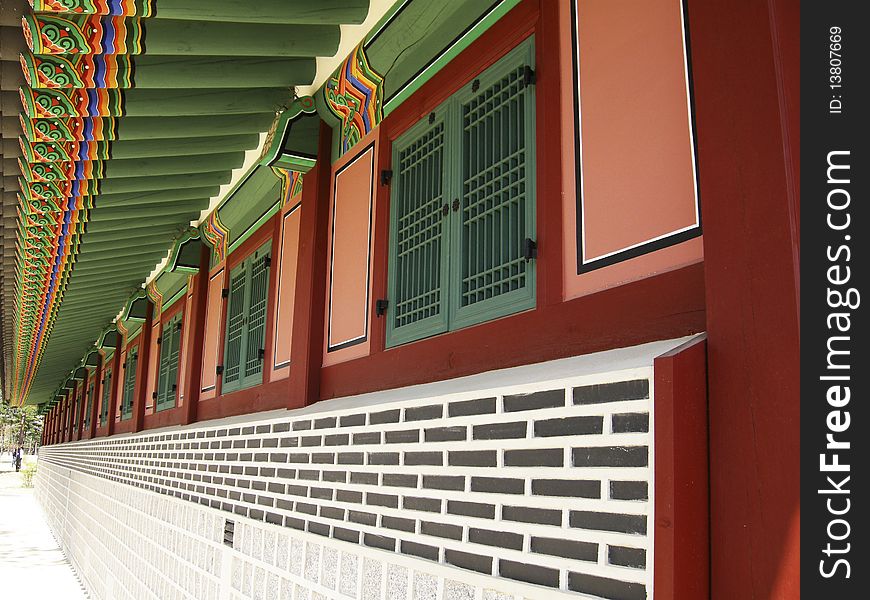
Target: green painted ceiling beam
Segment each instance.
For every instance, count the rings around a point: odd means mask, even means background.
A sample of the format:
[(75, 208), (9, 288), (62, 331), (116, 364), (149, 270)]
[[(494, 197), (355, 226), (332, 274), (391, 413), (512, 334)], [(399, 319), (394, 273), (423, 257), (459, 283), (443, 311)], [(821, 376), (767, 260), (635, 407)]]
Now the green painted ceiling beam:
[(153, 219), (156, 215), (183, 214), (194, 212), (198, 215), (201, 209), (207, 205), (208, 198), (181, 200), (160, 204), (140, 206), (134, 205), (123, 207), (103, 208), (100, 212), (99, 221), (126, 220), (142, 218)]
[[(237, 152), (180, 156), (175, 156), (140, 159), (112, 159), (106, 166), (106, 179), (177, 174), (188, 174), (221, 170), (231, 170), (241, 167), (243, 163), (244, 155)], [(98, 198), (96, 206), (104, 206)]]
[(171, 175), (151, 177), (127, 177), (110, 179), (102, 182), (100, 191), (101, 197), (110, 194), (114, 194), (163, 190), (171, 190), (181, 188), (201, 187), (212, 185), (222, 185), (230, 182), (231, 174), (227, 171), (217, 171), (219, 172), (199, 173), (179, 175)]
[(118, 140), (138, 139), (217, 136), (266, 131), (274, 118), (274, 111), (250, 114), (184, 117), (127, 117), (118, 122)]
[(160, 0), (156, 18), (236, 22), (241, 23), (347, 24), (359, 24), (363, 22), (368, 12), (369, 0), (258, 0), (254, 2), (240, 2), (236, 0)]
[(234, 88), (268, 88), (283, 87), (288, 89), (294, 86), (310, 84), (314, 79), (316, 68), (314, 59), (304, 58), (271, 58), (263, 57), (241, 58), (229, 56), (185, 57), (144, 55), (134, 58), (135, 65), (134, 80), (137, 89), (146, 89)]
[(292, 100), (292, 92), (289, 86), (280, 85), (269, 89), (190, 89), (190, 85), (182, 89), (159, 90), (134, 88), (124, 91), (124, 103), (125, 115), (131, 117), (154, 116), (159, 117), (245, 114), (263, 112), (276, 113)]

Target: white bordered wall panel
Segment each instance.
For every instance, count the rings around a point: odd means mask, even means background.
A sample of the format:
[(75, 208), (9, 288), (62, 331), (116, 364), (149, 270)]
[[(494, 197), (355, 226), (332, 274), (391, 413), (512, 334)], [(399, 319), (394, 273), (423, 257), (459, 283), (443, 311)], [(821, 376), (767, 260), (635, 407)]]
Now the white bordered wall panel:
[(283, 411), (167, 430), (43, 447), (36, 489), (55, 531), (95, 598), (343, 598), (460, 600), (593, 597), (652, 598), (653, 457), (652, 358), (680, 343), (674, 341), (491, 373), (448, 382), (320, 403), (301, 411)]

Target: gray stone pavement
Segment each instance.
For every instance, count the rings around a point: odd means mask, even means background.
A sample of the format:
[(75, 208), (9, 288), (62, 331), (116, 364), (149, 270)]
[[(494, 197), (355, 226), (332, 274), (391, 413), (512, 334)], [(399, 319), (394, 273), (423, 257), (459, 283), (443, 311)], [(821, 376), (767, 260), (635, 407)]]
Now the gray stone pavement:
[[(33, 490), (21, 488), (21, 476), (12, 469), (10, 454), (0, 454), (0, 597), (12, 599), (45, 600), (78, 600), (87, 598), (71, 566), (50, 532), (41, 509), (33, 495)], [(27, 456), (25, 464), (35, 459)]]

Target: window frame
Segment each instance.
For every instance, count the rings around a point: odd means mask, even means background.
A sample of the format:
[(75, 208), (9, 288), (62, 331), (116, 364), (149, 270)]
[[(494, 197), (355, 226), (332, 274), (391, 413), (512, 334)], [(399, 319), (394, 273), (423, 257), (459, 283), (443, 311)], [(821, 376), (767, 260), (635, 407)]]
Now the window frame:
[(113, 370), (110, 365), (105, 365), (103, 372), (103, 376), (101, 384), (101, 399), (98, 426), (103, 427), (107, 426), (109, 421), (109, 407), (111, 400), (111, 393)]
[[(266, 367), (265, 355), (267, 331), (270, 324), (271, 313), (269, 301), (272, 283), (271, 269), (273, 238), (267, 238), (231, 267), (226, 268), (226, 289), (229, 290), (226, 300), (223, 322), (222, 351), (222, 371), (220, 375), (221, 395), (235, 392), (263, 384)], [(258, 349), (260, 368), (256, 373), (246, 374), (246, 366), (251, 358), (248, 346), (250, 334), (249, 325), (251, 314), (254, 267), (257, 260), (268, 261), (265, 267), (265, 285), (261, 302), (263, 303), (262, 348)], [(239, 353), (238, 378), (227, 383), (226, 376), (230, 346), (229, 342), (230, 328), (229, 320), (233, 306), (232, 288), (233, 277), (243, 274), (245, 280), (242, 304), (242, 320)]]
[[(155, 382), (154, 414), (177, 407), (179, 394), (178, 384), (181, 367), (182, 350), (181, 345), (184, 323), (184, 311), (180, 310), (168, 317), (161, 323), (158, 341), (157, 364), (157, 370)], [(174, 382), (164, 381), (162, 377), (164, 360), (171, 361), (171, 350), (166, 350), (167, 354), (164, 354), (164, 349), (169, 347), (176, 338), (178, 342), (178, 355), (176, 361)], [(162, 399), (161, 384), (166, 384), (166, 395)], [(166, 338), (167, 330), (171, 334), (168, 346)], [(167, 374), (172, 372), (172, 366), (169, 362)]]
[[(442, 228), (441, 271), (441, 309), (438, 317), (427, 317), (409, 325), (396, 326), (395, 318), (398, 278), (397, 267), (398, 203), (401, 184), (398, 171), (400, 152), (414, 143), (429, 130), (444, 123), (442, 151), (442, 194), (446, 204), (462, 197), (462, 163), (465, 157), (462, 148), (462, 106), (478, 93), (478, 89), (485, 90), (521, 65), (535, 69), (535, 34), (521, 40), (512, 48), (437, 105), (430, 113), (436, 115), (430, 124), (427, 117), (419, 119), (391, 140), (390, 159), (397, 174), (389, 189), (389, 239), (387, 257), (387, 297), (391, 299), (387, 307), (385, 347), (390, 348), (472, 326), (535, 308), (537, 301), (536, 259), (527, 261), (524, 287), (465, 307), (461, 307), (461, 291), (462, 231), (461, 211), (451, 209)], [(525, 172), (525, 236), (533, 240), (537, 239), (537, 143), (536, 88), (531, 84), (531, 93), (526, 96), (524, 127), (526, 167)]]
[(125, 362), (123, 363), (124, 377), (121, 399), (120, 415), (122, 421), (132, 418), (136, 400), (135, 395), (136, 386), (138, 378), (137, 377), (139, 350), (139, 342), (128, 346), (126, 353)]

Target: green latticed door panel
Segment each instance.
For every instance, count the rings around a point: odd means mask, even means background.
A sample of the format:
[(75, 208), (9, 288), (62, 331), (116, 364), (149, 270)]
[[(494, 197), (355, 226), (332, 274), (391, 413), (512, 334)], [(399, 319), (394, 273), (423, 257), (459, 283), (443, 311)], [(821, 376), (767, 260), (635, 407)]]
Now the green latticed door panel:
[(534, 260), (526, 255), (535, 237), (535, 109), (533, 77), (533, 45), (530, 39), (517, 47), (455, 95), (457, 109), (454, 114), (459, 131), (458, 160), (454, 165), (455, 192), (460, 201), (459, 211), (455, 214), (452, 255), (459, 257), (452, 270), (451, 326), (458, 328), (533, 307), (535, 300)]
[(121, 420), (132, 418), (138, 358), (138, 349), (134, 349), (127, 353), (127, 359), (124, 368), (124, 387), (122, 401)]
[(179, 355), (183, 313), (178, 313), (163, 325), (159, 342), (160, 350), (160, 358), (158, 375), (156, 411), (175, 407), (176, 403)]
[(93, 407), (94, 395), (94, 384), (90, 383), (87, 389), (87, 395), (86, 410), (84, 420), (84, 429), (89, 430), (91, 423), (91, 416)]
[(107, 424), (109, 409), (109, 405), (112, 377), (111, 369), (106, 369), (102, 384), (102, 394), (100, 416), (100, 426), (102, 427)]
[(393, 143), (394, 178), (392, 182), (389, 276), (390, 302), (387, 310), (388, 324), (387, 339), (389, 345), (396, 345), (446, 331), (449, 326), (445, 300), (445, 286), (448, 276), (448, 226), (451, 207), (448, 196), (447, 165), (449, 153), (447, 121), (448, 109), (440, 106), (428, 119), (417, 124)]
[(263, 370), (265, 347), (265, 336), (270, 265), (271, 261), (270, 252), (271, 242), (262, 246), (246, 259), (246, 274), (249, 283), (246, 301), (246, 328), (243, 347), (243, 372), (241, 382), (241, 388), (261, 383)]
[(243, 346), (246, 340), (244, 334), (245, 325), (246, 297), (248, 292), (247, 279), (247, 266), (244, 262), (234, 268), (230, 273), (229, 295), (227, 313), (224, 367), (222, 379), (222, 392), (232, 391), (237, 389), (241, 386), (242, 374)]

